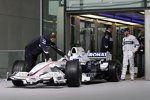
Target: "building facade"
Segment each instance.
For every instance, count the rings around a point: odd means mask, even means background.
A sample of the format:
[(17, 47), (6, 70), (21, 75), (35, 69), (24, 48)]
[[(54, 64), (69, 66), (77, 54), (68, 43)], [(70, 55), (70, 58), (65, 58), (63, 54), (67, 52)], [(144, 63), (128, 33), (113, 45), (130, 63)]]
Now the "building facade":
[[(90, 43), (95, 41), (100, 41), (93, 37), (98, 37), (99, 34), (95, 34), (100, 30), (104, 30), (103, 25), (100, 26), (103, 28), (99, 28), (99, 22), (95, 19), (93, 24), (86, 24), (83, 22), (81, 22), (81, 14), (98, 13), (98, 12), (102, 13), (106, 12), (131, 11), (137, 11), (141, 10), (145, 12), (144, 23), (143, 25), (145, 29), (145, 45), (146, 43), (145, 50), (145, 55), (150, 55), (149, 50), (150, 50), (149, 43), (150, 37), (148, 33), (150, 33), (149, 25), (150, 25), (149, 17), (150, 11), (149, 12), (150, 4), (150, 0), (0, 0), (0, 35), (1, 33), (0, 42), (0, 78), (5, 77), (6, 73), (11, 70), (12, 65), (14, 61), (20, 59), (24, 60), (24, 48), (27, 43), (32, 39), (37, 36), (44, 34), (48, 34), (52, 32), (57, 32), (57, 41), (56, 43), (59, 48), (63, 50), (67, 53), (73, 44), (77, 42), (81, 42), (81, 41), (84, 36), (81, 32), (81, 28), (86, 28), (91, 30), (86, 30), (87, 33), (92, 34), (93, 38), (90, 42), (84, 41), (90, 44)], [(145, 56), (145, 65), (146, 69), (145, 76), (146, 80), (150, 80), (150, 66), (149, 68), (150, 63), (148, 60), (150, 56)], [(52, 52), (51, 57), (55, 60), (60, 57), (52, 50), (49, 51)], [(89, 48), (95, 48), (98, 52), (99, 48), (97, 42)], [(114, 35), (114, 39), (117, 39), (116, 36)], [(87, 46), (83, 42), (83, 46)], [(117, 24), (113, 23), (114, 27)], [(94, 31), (94, 35), (91, 31)], [(89, 38), (88, 34), (86, 37)]]
[(40, 33), (40, 25), (39, 27), (40, 21), (40, 4), (39, 0), (0, 0), (0, 78), (2, 78), (6, 77), (6, 72), (10, 71), (11, 68), (14, 61), (20, 59), (24, 59), (24, 48), (27, 42), (28, 42), (34, 37), (38, 36)]

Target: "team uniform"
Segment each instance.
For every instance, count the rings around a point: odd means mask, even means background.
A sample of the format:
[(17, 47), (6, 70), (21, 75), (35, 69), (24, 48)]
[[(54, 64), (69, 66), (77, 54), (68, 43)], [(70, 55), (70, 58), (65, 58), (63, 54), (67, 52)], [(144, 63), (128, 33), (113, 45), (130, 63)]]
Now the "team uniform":
[(48, 46), (55, 50), (56, 52), (62, 56), (66, 55), (61, 51), (61, 50), (57, 48), (54, 42), (51, 42), (48, 35), (43, 35), (45, 36), (41, 36), (37, 38), (36, 38), (30, 42), (30, 43), (25, 46), (25, 60), (27, 63), (27, 67), (26, 71), (29, 71), (35, 66), (36, 62), (37, 59), (39, 54), (44, 53), (44, 56), (45, 54), (47, 60), (50, 58)]
[(123, 43), (122, 41), (123, 49), (122, 47), (123, 51), (123, 65), (121, 79), (125, 79), (127, 69), (128, 61), (130, 65), (130, 76), (131, 80), (134, 80), (134, 53), (138, 50), (139, 46), (139, 43), (135, 36), (131, 35), (128, 36), (123, 38)]
[(108, 52), (106, 51), (112, 52), (113, 46), (113, 41), (111, 32), (110, 32), (107, 30), (104, 34), (103, 38), (102, 36), (101, 47), (101, 51), (104, 52)]

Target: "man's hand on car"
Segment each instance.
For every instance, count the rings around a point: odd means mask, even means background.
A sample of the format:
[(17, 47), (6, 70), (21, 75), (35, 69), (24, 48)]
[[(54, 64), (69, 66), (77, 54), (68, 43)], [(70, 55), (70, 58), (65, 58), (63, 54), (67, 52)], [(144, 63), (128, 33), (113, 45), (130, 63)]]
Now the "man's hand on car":
[(52, 59), (50, 57), (47, 62), (52, 62)]

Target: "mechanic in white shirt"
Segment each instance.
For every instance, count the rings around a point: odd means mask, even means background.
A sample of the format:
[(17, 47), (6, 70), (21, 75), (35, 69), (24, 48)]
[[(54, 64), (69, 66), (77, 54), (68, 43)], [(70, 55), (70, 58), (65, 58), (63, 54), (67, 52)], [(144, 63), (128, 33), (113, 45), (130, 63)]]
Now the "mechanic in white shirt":
[(123, 48), (122, 47), (123, 51), (123, 65), (121, 79), (124, 80), (125, 79), (127, 68), (129, 62), (130, 65), (130, 78), (133, 82), (134, 78), (134, 53), (138, 50), (139, 46), (139, 43), (135, 36), (131, 35), (130, 32), (129, 28), (125, 28), (124, 31), (124, 36), (126, 37), (124, 37), (122, 42)]

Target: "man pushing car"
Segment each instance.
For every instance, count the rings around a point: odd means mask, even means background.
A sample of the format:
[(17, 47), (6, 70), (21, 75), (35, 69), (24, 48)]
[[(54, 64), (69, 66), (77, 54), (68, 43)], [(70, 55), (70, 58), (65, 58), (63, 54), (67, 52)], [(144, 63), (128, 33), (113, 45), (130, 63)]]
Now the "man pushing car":
[(55, 43), (54, 43), (56, 40), (56, 33), (52, 33), (50, 34), (41, 36), (34, 39), (25, 46), (25, 61), (27, 64), (26, 72), (27, 71), (28, 72), (36, 65), (36, 61), (38, 57), (41, 53), (45, 53), (44, 54), (46, 58), (46, 60), (51, 60), (48, 47), (49, 46), (53, 49), (59, 54), (62, 56), (66, 55), (63, 53), (65, 52), (63, 52), (59, 49), (57, 47)]

